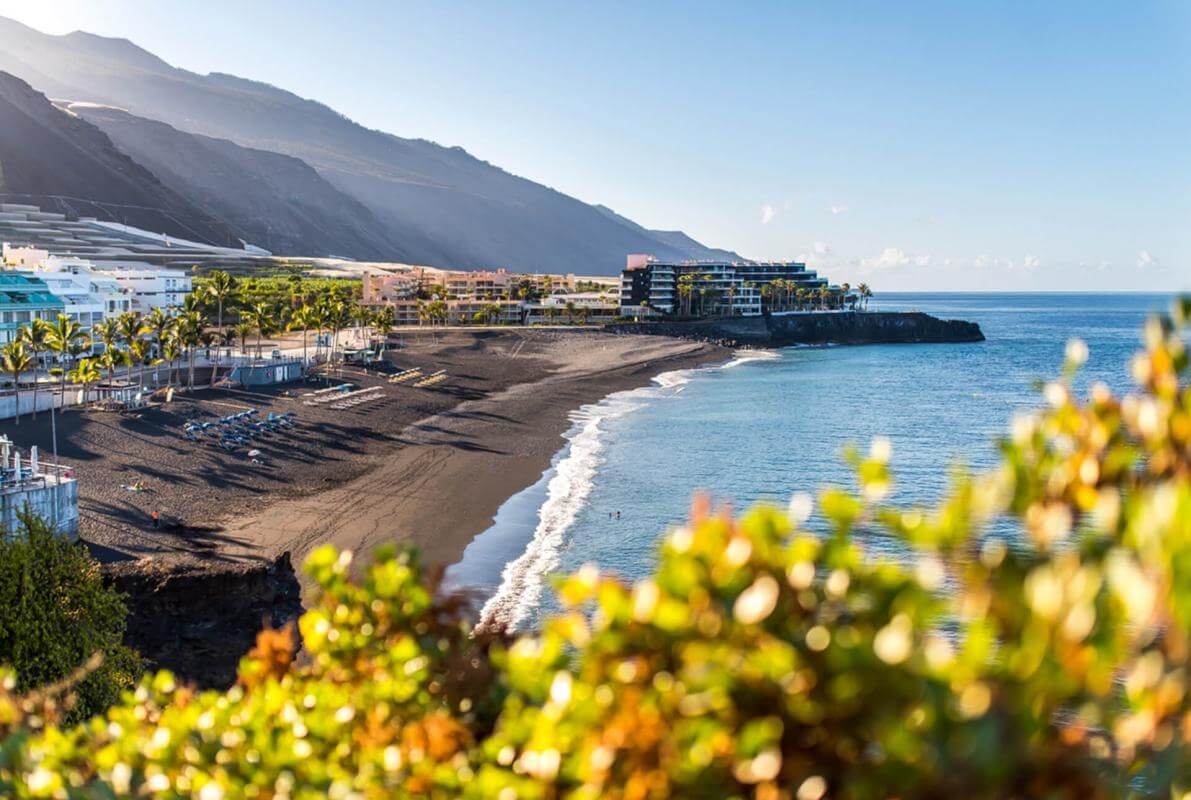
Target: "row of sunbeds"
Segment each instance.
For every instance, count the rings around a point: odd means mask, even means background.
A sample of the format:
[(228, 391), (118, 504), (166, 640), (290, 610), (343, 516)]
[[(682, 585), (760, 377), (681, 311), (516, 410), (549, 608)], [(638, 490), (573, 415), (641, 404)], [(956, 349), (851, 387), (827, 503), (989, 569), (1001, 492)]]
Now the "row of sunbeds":
[(447, 380), (449, 376), (444, 371), (440, 370), (413, 384), (417, 388), (427, 388), (443, 382)]
[(266, 418), (257, 419), (257, 409), (253, 408), (208, 423), (195, 420), (188, 420), (183, 427), (183, 438), (191, 442), (212, 441), (218, 446), (230, 451), (251, 445), (253, 440), (263, 435), (295, 427), (298, 420), (293, 412), (285, 412), (280, 415), (269, 412)]
[(349, 393), (341, 397), (338, 402), (331, 404), (330, 408), (337, 410), (345, 410), (368, 403), (372, 403), (385, 400), (386, 396), (381, 391), (381, 387), (376, 386)]

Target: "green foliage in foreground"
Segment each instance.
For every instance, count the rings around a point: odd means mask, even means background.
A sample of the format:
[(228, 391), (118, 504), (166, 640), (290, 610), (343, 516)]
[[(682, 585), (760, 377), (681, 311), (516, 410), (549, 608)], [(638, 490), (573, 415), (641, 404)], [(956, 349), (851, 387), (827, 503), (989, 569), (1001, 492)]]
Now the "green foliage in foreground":
[(46, 523), (35, 517), (24, 517), (17, 531), (0, 536), (0, 662), (10, 666), (8, 689), (22, 693), (67, 679), (98, 654), (102, 658), (73, 686), (67, 711), (67, 720), (85, 719), (101, 712), (119, 699), (122, 690), (133, 688), (142, 671), (139, 655), (122, 644), (127, 611), (121, 595), (103, 582), (98, 566), (83, 547), (56, 534)]
[[(1191, 640), (1191, 404), (1185, 344), (1177, 331), (1191, 311), (1185, 301), (1170, 320), (1152, 322), (1133, 370), (1139, 390), (1120, 401), (1099, 385), (1081, 402), (1069, 383), (1087, 350), (1074, 342), (1064, 378), (1045, 387), (1046, 410), (1015, 422), (999, 471), (979, 477), (959, 475), (945, 503), (917, 511), (892, 505), (888, 447), (878, 442), (866, 457), (854, 456), (861, 491), (824, 490), (817, 503), (831, 530), (819, 537), (801, 527), (809, 504), (794, 502), (789, 514), (762, 507), (737, 520), (697, 502), (689, 523), (666, 538), (655, 575), (630, 587), (587, 568), (559, 584), (566, 610), (505, 649), (470, 638), (451, 608), (435, 601), (411, 554), (382, 550), (360, 580), (351, 579), (347, 554), (317, 550), (305, 566), (323, 592), (298, 627), (310, 660), (294, 665), (287, 633), (267, 632), (242, 664), (240, 684), (228, 692), (193, 692), (160, 673), (98, 718), (72, 729), (43, 724), (36, 702), (10, 694), (0, 697), (0, 794), (43, 797), (354, 798), (411, 797), (538, 798), (943, 798), (1183, 796), (1191, 787)], [(896, 563), (864, 551), (861, 542), (892, 537), (910, 555)], [(1007, 520), (1022, 533), (1009, 542), (989, 532)]]

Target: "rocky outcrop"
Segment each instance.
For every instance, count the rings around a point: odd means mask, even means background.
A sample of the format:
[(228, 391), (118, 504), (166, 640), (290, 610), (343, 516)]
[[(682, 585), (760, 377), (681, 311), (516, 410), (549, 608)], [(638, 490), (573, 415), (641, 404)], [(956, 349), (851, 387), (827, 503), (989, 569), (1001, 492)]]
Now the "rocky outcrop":
[(300, 589), (288, 552), (270, 562), (205, 567), (170, 564), (148, 559), (111, 563), (103, 566), (104, 575), (125, 597), (129, 612), (125, 641), (149, 661), (152, 668), (169, 669), (182, 680), (204, 688), (227, 688), (235, 681), (238, 662), (252, 647), (258, 632), (265, 626), (278, 628), (301, 615)]
[(854, 344), (976, 342), (985, 340), (978, 324), (957, 320), (942, 320), (920, 312), (824, 312), (725, 318), (680, 322), (627, 323), (611, 326), (613, 332), (661, 335), (700, 340), (727, 346), (777, 347), (801, 344)]

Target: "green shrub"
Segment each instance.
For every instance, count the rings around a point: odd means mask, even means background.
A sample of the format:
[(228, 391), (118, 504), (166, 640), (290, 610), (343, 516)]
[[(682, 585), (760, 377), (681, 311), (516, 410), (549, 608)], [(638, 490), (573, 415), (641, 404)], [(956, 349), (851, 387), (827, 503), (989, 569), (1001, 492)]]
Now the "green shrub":
[(117, 700), (122, 689), (133, 687), (142, 670), (139, 657), (122, 643), (127, 611), (121, 595), (103, 582), (98, 565), (81, 546), (58, 535), (40, 518), (24, 515), (18, 530), (0, 536), (0, 662), (12, 668), (13, 688), (19, 693), (64, 680), (98, 654), (103, 661), (90, 669), (72, 693), (76, 703), (68, 718), (83, 719), (100, 713)]
[[(412, 555), (383, 549), (359, 581), (349, 578), (350, 556), (323, 547), (306, 564), (322, 595), (298, 626), (309, 658), (292, 664), (288, 632), (266, 632), (242, 664), (240, 685), (227, 692), (193, 692), (160, 673), (95, 720), (74, 728), (43, 727), (39, 699), (0, 691), (0, 794), (43, 797), (180, 796), (206, 799), (250, 797), (697, 798), (1048, 798), (1184, 797), (1191, 788), (1191, 640), (1191, 390), (1186, 385), (1187, 351), (1177, 327), (1187, 323), (1191, 302), (1181, 303), (1172, 318), (1151, 323), (1133, 372), (1140, 390), (1120, 401), (1098, 385), (1085, 402), (1074, 399), (1070, 382), (1086, 350), (1073, 343), (1064, 377), (1045, 388), (1046, 410), (1015, 422), (1000, 469), (986, 476), (958, 475), (947, 500), (931, 510), (893, 505), (888, 447), (878, 441), (867, 456), (851, 455), (862, 487), (858, 494), (826, 489), (817, 500), (830, 532), (817, 537), (801, 527), (807, 508), (759, 508), (736, 520), (697, 501), (689, 523), (667, 536), (655, 575), (629, 587), (588, 567), (558, 584), (566, 610), (545, 621), (540, 632), (489, 652), (426, 585)], [(908, 555), (895, 563), (866, 552), (862, 543), (873, 534), (898, 537)], [(1021, 535), (1004, 542), (988, 532), (1013, 522)]]

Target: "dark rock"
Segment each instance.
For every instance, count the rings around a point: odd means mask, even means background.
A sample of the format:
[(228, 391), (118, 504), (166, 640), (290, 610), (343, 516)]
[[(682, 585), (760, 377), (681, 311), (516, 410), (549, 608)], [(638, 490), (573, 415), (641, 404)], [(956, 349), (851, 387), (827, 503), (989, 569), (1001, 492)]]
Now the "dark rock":
[(125, 642), (143, 655), (153, 668), (169, 669), (180, 679), (203, 688), (226, 688), (235, 682), (239, 660), (250, 650), (259, 631), (266, 627), (279, 628), (302, 614), (300, 588), (288, 552), (269, 562), (221, 565), (213, 567), (164, 563), (149, 559), (103, 564), (104, 576), (125, 595), (129, 611)]
[(977, 323), (955, 320), (942, 320), (920, 312), (826, 312), (748, 317), (736, 317), (680, 322), (623, 323), (608, 327), (613, 332), (660, 335), (699, 340), (725, 346), (778, 347), (799, 344), (852, 344), (977, 342), (985, 339)]

